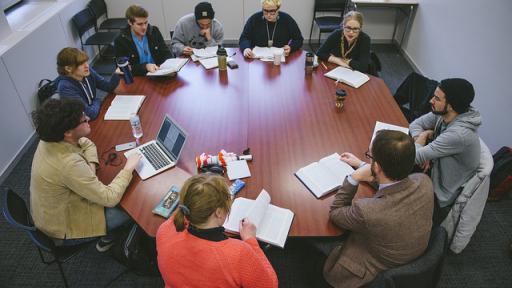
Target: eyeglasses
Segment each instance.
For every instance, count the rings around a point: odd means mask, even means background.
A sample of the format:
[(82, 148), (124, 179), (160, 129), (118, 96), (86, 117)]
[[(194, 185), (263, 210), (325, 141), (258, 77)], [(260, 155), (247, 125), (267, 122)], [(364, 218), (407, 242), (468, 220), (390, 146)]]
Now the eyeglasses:
[(374, 160), (374, 157), (371, 155), (369, 150), (368, 149), (365, 153), (365, 156), (367, 159)]
[(345, 32), (359, 33), (361, 29), (361, 28), (356, 27), (344, 26), (343, 28)]
[(263, 9), (263, 13), (268, 14), (274, 14), (279, 10), (277, 9)]

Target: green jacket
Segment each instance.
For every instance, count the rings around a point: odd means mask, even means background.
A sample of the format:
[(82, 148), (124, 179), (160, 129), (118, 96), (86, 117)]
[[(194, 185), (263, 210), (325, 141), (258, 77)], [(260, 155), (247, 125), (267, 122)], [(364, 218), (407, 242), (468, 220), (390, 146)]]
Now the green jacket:
[(118, 204), (133, 175), (126, 170), (122, 169), (109, 185), (104, 185), (97, 177), (88, 163), (98, 163), (98, 157), (96, 147), (92, 141), (84, 137), (79, 140), (79, 147), (64, 141), (58, 142), (50, 142), (40, 141), (33, 159), (30, 188), (30, 204), (32, 216), (36, 227), (49, 236), (59, 239), (71, 239), (101, 236), (106, 234), (106, 224), (104, 206), (112, 207)]

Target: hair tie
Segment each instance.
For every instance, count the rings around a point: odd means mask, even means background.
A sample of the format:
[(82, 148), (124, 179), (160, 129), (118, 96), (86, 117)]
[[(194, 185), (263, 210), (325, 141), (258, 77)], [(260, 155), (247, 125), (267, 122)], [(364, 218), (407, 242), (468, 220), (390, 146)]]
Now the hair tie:
[(180, 203), (179, 208), (182, 210), (183, 214), (187, 216), (190, 215), (190, 211), (188, 207), (182, 204), (181, 205)]

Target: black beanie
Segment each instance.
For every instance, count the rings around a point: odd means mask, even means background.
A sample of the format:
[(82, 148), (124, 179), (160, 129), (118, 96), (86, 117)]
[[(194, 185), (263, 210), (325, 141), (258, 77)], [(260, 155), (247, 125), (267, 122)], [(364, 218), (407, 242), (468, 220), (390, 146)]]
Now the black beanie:
[(213, 19), (214, 17), (215, 12), (214, 11), (211, 4), (208, 2), (200, 2), (195, 6), (195, 10), (194, 12), (196, 20), (196, 21), (202, 19)]
[(447, 103), (451, 105), (454, 110), (459, 114), (467, 112), (474, 98), (475, 92), (472, 84), (468, 81), (464, 79), (458, 78), (452, 78), (448, 79), (445, 79), (440, 82), (439, 87), (445, 94)]

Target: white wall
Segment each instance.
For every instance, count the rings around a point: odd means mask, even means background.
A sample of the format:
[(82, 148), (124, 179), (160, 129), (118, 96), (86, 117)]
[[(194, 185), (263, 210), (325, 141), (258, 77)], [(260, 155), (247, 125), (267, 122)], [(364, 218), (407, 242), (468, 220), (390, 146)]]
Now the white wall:
[[(0, 134), (0, 182), (4, 176), (13, 162), (22, 151), (34, 133), (30, 114), (37, 106), (36, 90), (38, 82), (44, 78), (54, 79), (57, 75), (56, 68), (56, 56), (59, 50), (67, 46), (74, 46), (79, 47), (79, 41), (70, 22), (71, 17), (86, 6), (88, 0), (60, 0), (54, 1), (29, 2), (29, 6), (38, 6), (22, 15), (30, 15), (24, 25), (16, 25), (8, 36), (0, 40)], [(34, 11), (44, 12), (36, 15)], [(89, 55), (94, 57), (94, 50)]]
[[(189, 0), (146, 0), (144, 1), (106, 0), (109, 13), (109, 17), (123, 17), (128, 6), (135, 4), (142, 5), (149, 13), (149, 17), (150, 23), (159, 27), (165, 39), (170, 40), (169, 30), (173, 30), (178, 19), (185, 15), (194, 11), (194, 6), (202, 0), (191, 1)], [(215, 11), (217, 19), (223, 23), (225, 31), (225, 39), (230, 42), (237, 41), (242, 31), (246, 20), (254, 13), (261, 10), (261, 0), (210, 0)], [(378, 41), (390, 41), (393, 32), (395, 11), (391, 9), (361, 8), (367, 19), (364, 29), (374, 39)], [(308, 39), (313, 16), (313, 10), (314, 0), (283, 0), (281, 10), (290, 14), (297, 22), (304, 38)], [(318, 33), (315, 26), (313, 31), (312, 38), (316, 39)], [(321, 38), (326, 38), (328, 34), (323, 34)]]
[(512, 145), (511, 113), (512, 109), (511, 75), (512, 63), (512, 31), (512, 0), (497, 0), (491, 1), (469, 0), (462, 1), (448, 0), (421, 0), (419, 5), (405, 50), (407, 54), (421, 72), (428, 77), (438, 80), (453, 77), (466, 78), (475, 86), (476, 95), (473, 104), (481, 112), (483, 119), (483, 125), (479, 131), (481, 137), (488, 145), (492, 153), (504, 145), (508, 146)]

